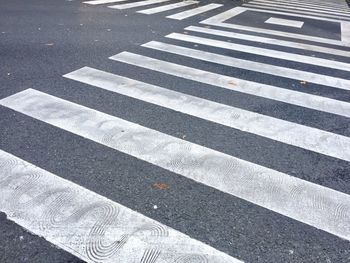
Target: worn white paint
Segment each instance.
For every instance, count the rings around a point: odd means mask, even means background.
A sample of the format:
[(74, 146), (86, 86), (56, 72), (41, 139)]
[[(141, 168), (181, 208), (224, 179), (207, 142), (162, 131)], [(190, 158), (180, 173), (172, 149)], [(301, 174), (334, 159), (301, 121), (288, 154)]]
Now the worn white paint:
[[(261, 8), (255, 8), (260, 6), (256, 5), (250, 4), (243, 4), (243, 6), (247, 8), (247, 10), (258, 12), (276, 14), (288, 16), (297, 17), (308, 18), (317, 20), (333, 22), (339, 22), (343, 20), (348, 20), (348, 18), (345, 18), (334, 15), (316, 14), (315, 12), (299, 11), (291, 9), (292, 10), (286, 9), (288, 8), (274, 7), (268, 7), (268, 9), (264, 9), (263, 10), (264, 6), (259, 7)], [(272, 11), (275, 10), (277, 11)]]
[(84, 1), (83, 3), (91, 5), (99, 5), (113, 3), (122, 2), (129, 1), (127, 0), (93, 0), (91, 1)]
[(218, 8), (222, 6), (221, 4), (217, 4), (211, 3), (213, 4), (209, 4), (195, 8), (178, 13), (171, 15), (167, 16), (167, 18), (175, 19), (177, 20), (181, 20), (197, 15), (214, 9)]
[[(349, 46), (349, 44), (345, 43), (340, 40), (336, 40), (332, 39), (317, 37), (308, 35), (292, 33), (288, 32), (261, 28), (240, 25), (229, 23), (223, 22), (244, 12), (252, 9), (250, 8), (240, 7), (236, 7), (221, 13), (215, 16), (213, 16), (200, 22), (200, 23), (210, 25), (216, 26), (253, 32), (290, 38), (316, 42), (333, 45), (344, 46)], [(282, 14), (290, 16), (305, 17), (305, 16), (279, 12), (278, 14)], [(263, 12), (260, 8), (255, 10), (259, 12)], [(320, 19), (316, 17), (312, 17), (313, 19), (320, 20)], [(268, 11), (268, 13), (277, 13), (272, 11)], [(342, 23), (342, 21), (335, 21), (339, 23)]]
[(197, 262), (196, 259), (201, 259), (205, 262), (228, 263), (237, 263), (242, 262), (231, 257), (141, 214), (78, 185), (33, 165), (6, 152), (0, 150), (0, 211), (5, 212), (8, 218), (31, 232), (44, 238), (53, 244), (88, 262), (115, 262), (146, 263), (185, 262), (180, 259), (186, 258), (190, 262)]
[(326, 54), (341, 56), (350, 57), (350, 50), (348, 51), (332, 48), (315, 45), (302, 43), (298, 42), (283, 40), (271, 38), (252, 35), (239, 33), (220, 30), (209, 28), (194, 26), (190, 26), (185, 28), (185, 30), (188, 30), (208, 34), (226, 37), (236, 39), (241, 39), (255, 42), (287, 47), (292, 48), (307, 50), (315, 52), (328, 53)]
[(291, 27), (300, 28), (302, 27), (304, 23), (303, 21), (299, 21), (287, 19), (283, 19), (274, 17), (271, 17), (264, 22), (265, 23), (277, 25), (286, 26)]
[(128, 52), (123, 52), (109, 58), (110, 59), (149, 69), (198, 82), (252, 95), (300, 106), (315, 110), (331, 113), (343, 116), (350, 117), (350, 104), (346, 102), (336, 100), (314, 95), (263, 84), (214, 73), (156, 59)]
[(240, 44), (232, 43), (227, 42), (213, 39), (200, 37), (177, 33), (172, 33), (166, 36), (168, 38), (199, 44), (237, 51), (247, 53), (274, 58), (301, 63), (317, 66), (336, 69), (350, 72), (350, 63), (347, 63), (338, 61), (315, 57), (302, 55), (298, 54), (275, 50)]
[[(14, 110), (52, 125), (107, 146), (206, 185), (248, 201), (252, 203), (328, 232), (345, 239), (350, 240), (350, 196), (346, 194), (302, 180), (280, 172), (245, 161), (211, 149), (182, 140), (116, 117), (33, 90), (29, 89), (1, 100), (0, 104)], [(126, 217), (125, 224), (135, 223), (132, 218)], [(109, 237), (116, 236), (123, 240), (122, 233), (118, 232), (119, 235), (108, 235)], [(88, 193), (81, 191), (82, 197), (88, 198)], [(193, 253), (192, 247), (180, 246), (184, 249), (188, 249)], [(30, 214), (31, 218), (38, 218), (33, 208), (34, 214)], [(84, 221), (85, 228), (92, 225)], [(37, 173), (30, 173), (35, 179)], [(111, 209), (105, 209), (102, 211), (114, 211)], [(135, 242), (130, 242), (131, 246), (135, 246)], [(61, 211), (55, 207), (54, 211)], [(14, 199), (11, 195), (9, 201)], [(88, 200), (83, 204), (92, 202)], [(226, 262), (220, 260), (215, 262)], [(60, 185), (54, 182), (55, 186)], [(186, 244), (186, 241), (179, 244)]]
[(341, 38), (342, 42), (346, 43), (349, 47), (350, 45), (350, 22), (346, 22), (342, 21), (341, 24)]
[(234, 8), (233, 8), (223, 12), (219, 13), (219, 14), (209, 18), (206, 20), (204, 21), (210, 20), (210, 21), (212, 20), (216, 22), (221, 22), (233, 17), (237, 16), (247, 11), (247, 8), (246, 8), (239, 6)]
[(116, 9), (126, 9), (138, 7), (148, 5), (156, 4), (171, 1), (169, 0), (143, 0), (145, 1), (141, 1), (129, 3), (116, 5), (108, 6), (109, 8)]
[(252, 1), (248, 3), (250, 4), (244, 4), (244, 6), (246, 6), (264, 8), (275, 10), (285, 11), (290, 12), (303, 14), (307, 14), (309, 15), (327, 17), (341, 19), (350, 19), (350, 15), (348, 14), (343, 14), (338, 12), (321, 10), (311, 9), (303, 7), (297, 6), (290, 6), (282, 4), (274, 3), (276, 4), (260, 2), (254, 1)]
[(186, 0), (186, 1), (179, 2), (171, 4), (161, 6), (137, 11), (139, 13), (148, 14), (148, 15), (162, 12), (174, 9), (191, 5), (200, 3), (199, 2), (199, 1)]
[(321, 5), (309, 4), (304, 3), (302, 4), (297, 2), (285, 0), (272, 0), (274, 1), (268, 0), (256, 0), (253, 2), (258, 3), (269, 3), (278, 4), (284, 6), (298, 7), (302, 7), (306, 9), (311, 11), (314, 10), (322, 10), (330, 12), (330, 13), (335, 12), (341, 14), (350, 14), (350, 8), (339, 8), (329, 7), (325, 7)]
[(320, 6), (330, 7), (335, 8), (344, 8), (344, 9), (348, 8), (348, 4), (344, 1), (346, 0), (338, 2), (332, 1), (323, 1), (303, 0), (292, 0), (292, 1), (301, 5), (310, 4)]
[(240, 59), (208, 52), (169, 44), (153, 41), (142, 45), (142, 46), (162, 51), (185, 56), (192, 58), (215, 63), (222, 65), (244, 69), (268, 74), (283, 77), (294, 79), (298, 81), (305, 81), (311, 83), (333, 87), (350, 91), (350, 80), (332, 77), (330, 76), (292, 69), (253, 61)]
[(333, 157), (343, 159), (350, 161), (350, 138), (336, 134), (282, 120), (264, 115), (221, 104), (159, 87), (116, 75), (86, 67), (65, 75), (65, 77), (91, 85), (114, 92), (161, 106), (167, 108), (227, 126), (232, 128), (251, 133), (284, 143)]

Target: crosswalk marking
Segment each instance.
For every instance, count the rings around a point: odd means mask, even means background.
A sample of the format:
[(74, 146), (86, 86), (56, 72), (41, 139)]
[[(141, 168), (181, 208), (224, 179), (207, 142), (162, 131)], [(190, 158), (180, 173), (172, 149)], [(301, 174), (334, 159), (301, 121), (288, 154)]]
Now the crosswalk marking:
[(158, 7), (151, 8), (143, 10), (137, 11), (138, 13), (149, 14), (153, 14), (162, 12), (174, 9), (191, 5), (199, 3), (199, 1), (186, 0), (186, 1), (165, 5)]
[(137, 7), (148, 5), (150, 5), (160, 3), (167, 2), (171, 0), (145, 0), (143, 1), (135, 2), (123, 4), (117, 5), (108, 6), (109, 8), (116, 9), (125, 9)]
[(342, 11), (349, 12), (349, 8), (347, 5), (343, 5), (329, 6), (323, 4), (310, 2), (311, 1), (305, 2), (299, 2), (294, 0), (290, 1), (284, 0), (254, 0), (250, 2), (257, 2), (274, 4), (278, 4), (282, 6), (286, 5), (287, 6), (295, 6), (303, 8), (307, 8), (310, 10), (319, 10), (317, 9), (323, 10), (338, 11), (338, 10)]
[[(269, 7), (269, 9), (262, 9), (265, 7), (252, 4), (244, 4), (242, 5), (248, 9), (248, 10), (258, 12), (276, 14), (297, 17), (309, 18), (323, 21), (336, 22), (342, 21), (342, 20), (346, 21), (350, 21), (350, 19), (346, 18), (340, 17), (337, 15), (333, 15), (317, 14), (314, 12), (300, 11), (292, 9), (290, 10), (285, 8), (273, 7)], [(256, 8), (256, 7), (260, 7), (261, 8)], [(286, 11), (290, 11), (291, 12), (286, 12)], [(272, 11), (275, 10), (277, 11)]]
[(171, 15), (167, 16), (167, 18), (175, 19), (177, 20), (181, 20), (197, 15), (214, 9), (218, 8), (222, 6), (221, 4), (215, 4), (211, 3), (213, 4), (208, 4), (204, 6), (202, 6), (185, 11)]
[(328, 2), (310, 1), (311, 0), (304, 1), (296, 0), (288, 1), (288, 2), (292, 2), (301, 5), (306, 5), (319, 6), (333, 8), (342, 8), (346, 10), (349, 8), (345, 1), (340, 3), (336, 3), (327, 1)]
[(311, 14), (317, 16), (319, 15), (322, 16), (341, 19), (349, 19), (350, 15), (334, 11), (319, 10), (312, 8), (308, 8), (297, 6), (295, 6), (281, 5), (277, 3), (273, 3), (257, 1), (250, 1), (248, 5), (246, 4), (243, 6), (261, 7), (276, 10), (280, 10), (291, 11), (296, 13), (307, 14)]
[(324, 53), (341, 56), (350, 57), (350, 51), (341, 50), (333, 48), (331, 48), (315, 45), (308, 44), (297, 42), (283, 40), (271, 38), (252, 35), (239, 33), (220, 30), (202, 27), (194, 26), (190, 26), (185, 28), (185, 30), (188, 30), (208, 34), (220, 36), (227, 37), (235, 39), (241, 39), (255, 42), (268, 44), (282, 46), (291, 48), (302, 49), (311, 51)]
[(325, 1), (309, 0), (293, 0), (293, 1), (301, 3), (310, 3), (322, 5), (333, 6), (338, 6), (336, 7), (340, 6), (347, 7), (348, 5), (347, 6), (346, 0), (335, 1), (329, 2), (331, 1)]
[(239, 263), (240, 261), (206, 245), (122, 205), (97, 194), (69, 181), (33, 165), (6, 152), (0, 150), (0, 189), (1, 193), (0, 204), (0, 210), (6, 213), (8, 218), (30, 231), (46, 239), (59, 247), (88, 262), (123, 262), (138, 263), (171, 262), (182, 262), (181, 258), (195, 259), (199, 257), (207, 262), (224, 263)]
[(298, 82), (303, 80), (308, 82), (337, 88), (346, 90), (350, 90), (350, 80), (344, 79), (298, 70), (276, 66), (269, 64), (235, 58), (199, 50), (192, 49), (174, 45), (154, 41), (141, 45), (148, 48), (149, 48), (193, 58), (232, 67), (240, 68), (282, 77), (291, 78), (297, 80)]
[(350, 196), (346, 194), (258, 165), (237, 158), (199, 145), (194, 144), (118, 118), (32, 89), (29, 89), (1, 100), (1, 104), (14, 110), (75, 134), (112, 148), (206, 185), (212, 187), (283, 215), (307, 224), (350, 241)]
[[(305, 245), (310, 239), (298, 234), (304, 231), (330, 237), (327, 233), (340, 237), (339, 243), (350, 241), (350, 196), (345, 188), (331, 181), (318, 184), (307, 181), (319, 182), (311, 172), (310, 178), (304, 169), (293, 169), (300, 163), (284, 166), (289, 156), (301, 153), (306, 159), (300, 162), (311, 170), (308, 160), (326, 160), (318, 163), (316, 175), (327, 165), (327, 174), (338, 176), (338, 164), (343, 166), (350, 161), (350, 136), (340, 135), (347, 132), (336, 125), (350, 120), (350, 104), (342, 94), (350, 91), (350, 79), (344, 74), (350, 71), (350, 64), (345, 62), (350, 56), (350, 10), (343, 1), (309, 0), (253, 0), (241, 7), (237, 7), (201, 21), (202, 26), (189, 26), (184, 29), (193, 32), (171, 33), (165, 40), (148, 42), (139, 46), (137, 53), (150, 53), (152, 57), (126, 52), (109, 57), (122, 67), (117, 72), (131, 69), (158, 75), (169, 74), (170, 80), (181, 79), (187, 86), (194, 82), (206, 84), (206, 97), (186, 94), (189, 87), (181, 86), (180, 92), (89, 67), (84, 67), (64, 75), (68, 79), (80, 82), (79, 88), (94, 90), (99, 93), (133, 101), (165, 112), (172, 128), (178, 117), (209, 125), (220, 126), (234, 137), (223, 140), (247, 138), (250, 149), (236, 149), (234, 156), (192, 142), (201, 142), (215, 148), (229, 149), (204, 139), (195, 137), (184, 123), (188, 141), (158, 131), (100, 111), (32, 89), (28, 89), (0, 100), (0, 107), (19, 112), (23, 119), (42, 121), (41, 127), (51, 126), (69, 132), (68, 137), (75, 135), (99, 144), (102, 151), (107, 147), (136, 158), (148, 169), (161, 168), (185, 183), (193, 179), (195, 187), (214, 188), (223, 192), (218, 194), (242, 203), (243, 214), (247, 206), (258, 212), (263, 211), (261, 219), (282, 218), (277, 227), (287, 226), (281, 233), (283, 238), (290, 237)], [(35, 234), (87, 262), (126, 262), (137, 263), (194, 262), (237, 263), (241, 261), (165, 225), (91, 191), (31, 164), (0, 149), (0, 212), (5, 212), (8, 218)], [(149, 15), (173, 10), (167, 18), (182, 20), (219, 8), (223, 4), (210, 4), (198, 7), (199, 0), (172, 1), (168, 0), (84, 0), (83, 4), (95, 5), (114, 4), (108, 7), (116, 9), (140, 8), (136, 12)], [(334, 34), (330, 39), (302, 34), (303, 30), (284, 28), (301, 34), (241, 25), (251, 19), (252, 11), (264, 13), (262, 23), (299, 28), (307, 29), (308, 19), (327, 21), (340, 26), (340, 34)], [(221, 88), (234, 95), (240, 93), (266, 107), (261, 115), (253, 104), (248, 107), (251, 111), (213, 101), (207, 96)], [(315, 120), (309, 125), (305, 116), (293, 115), (295, 123), (288, 120), (290, 110), (314, 115), (324, 122), (332, 113), (335, 120), (326, 125), (328, 131), (315, 128)], [(243, 69), (245, 79), (257, 72), (256, 79), (266, 76), (278, 84), (268, 85), (219, 74), (230, 68), (235, 76)], [(282, 108), (288, 103), (288, 110), (282, 109), (281, 119), (269, 116), (267, 108)], [(225, 249), (251, 261), (250, 251), (232, 252), (239, 247), (231, 244)], [(262, 143), (264, 147), (260, 152), (266, 153), (266, 157), (248, 155)], [(289, 224), (298, 226), (297, 233), (284, 236)], [(273, 151), (281, 152), (280, 146), (287, 151), (281, 161)], [(235, 156), (256, 160), (267, 167), (240, 159)], [(228, 20), (247, 11), (248, 18)], [(217, 73), (204, 70), (217, 65), (224, 66), (214, 69)], [(199, 217), (192, 217), (186, 220), (195, 224)], [(250, 228), (243, 226), (245, 234), (251, 235)], [(298, 84), (298, 89), (306, 88), (304, 92), (292, 90)], [(312, 72), (300, 70), (310, 66)], [(109, 195), (109, 189), (99, 188)], [(243, 225), (237, 220), (237, 230)], [(299, 173), (300, 179), (290, 175)], [(181, 59), (190, 66), (181, 65)], [(306, 82), (317, 85), (300, 85)], [(204, 242), (207, 237), (199, 234)], [(175, 10), (182, 7), (188, 11)], [(119, 114), (129, 116), (127, 111)], [(206, 223), (205, 216), (199, 219)], [(214, 131), (213, 136), (222, 135)], [(333, 95), (341, 100), (331, 99)], [(215, 29), (203, 25), (213, 25)], [(324, 75), (316, 71), (322, 69)], [(323, 233), (311, 227), (327, 232)], [(262, 241), (266, 236), (260, 235)]]
[(160, 60), (128, 52), (122, 52), (109, 58), (110, 59), (149, 69), (179, 77), (219, 87), (252, 95), (283, 102), (307, 108), (339, 115), (347, 117), (350, 117), (350, 105), (349, 103), (323, 97), (295, 91), (272, 86), (253, 82), (214, 73), (189, 67)]
[(271, 17), (264, 22), (270, 24), (286, 26), (291, 27), (300, 28), (302, 27), (304, 23), (303, 21), (299, 21), (287, 19), (283, 19), (274, 17)]
[[(205, 12), (213, 10), (224, 5), (211, 3), (203, 6), (197, 7), (171, 15), (166, 17), (172, 19), (181, 20), (201, 14)], [(200, 2), (196, 0), (185, 0), (180, 2), (167, 4), (155, 7), (137, 11), (137, 13), (141, 13), (151, 15), (149, 14), (154, 14), (167, 11), (178, 8), (189, 6), (195, 4), (199, 4)], [(109, 8), (116, 9), (126, 9), (133, 8), (150, 5), (162, 3), (170, 1), (171, 0), (143, 0), (141, 1), (133, 2), (129, 3), (125, 3), (108, 6)], [(112, 3), (126, 2), (130, 0), (89, 0), (82, 3), (93, 5), (99, 5)]]
[(111, 91), (161, 106), (167, 108), (214, 122), (271, 139), (319, 153), (349, 161), (350, 161), (350, 138), (313, 128), (270, 117), (268, 116), (224, 105), (181, 93), (172, 91), (159, 87), (109, 73), (86, 67), (65, 75), (65, 77)]
[[(335, 21), (340, 23), (342, 29), (341, 33), (342, 41), (337, 40), (319, 37), (288, 32), (254, 27), (239, 25), (238, 24), (226, 23), (224, 21), (248, 10), (252, 10), (252, 8), (236, 7), (211, 17), (200, 22), (200, 23), (204, 24), (217, 26), (234, 29), (242, 30), (256, 33), (260, 33), (279, 36), (316, 42), (333, 45), (342, 46), (350, 46), (350, 37), (348, 33), (345, 37), (343, 32), (350, 27), (350, 22), (342, 21)], [(278, 12), (278, 14), (299, 17), (306, 17), (302, 15), (298, 15), (282, 12)], [(277, 12), (265, 10), (259, 9), (258, 9), (252, 11), (275, 13)], [(311, 17), (311, 18), (320, 20), (319, 18)]]
[(313, 10), (317, 11), (318, 10), (322, 10), (332, 12), (342, 13), (346, 14), (350, 14), (350, 8), (345, 9), (335, 8), (331, 8), (327, 7), (327, 8), (317, 5), (302, 4), (296, 3), (292, 1), (277, 0), (272, 1), (268, 0), (256, 0), (253, 2), (257, 3), (261, 3), (259, 2), (266, 3), (272, 3), (281, 5), (285, 6), (300, 7), (306, 8), (309, 10)]
[(111, 3), (124, 2), (129, 1), (127, 0), (92, 0), (90, 1), (85, 1), (82, 3), (93, 5), (99, 5)]
[(275, 58), (283, 60), (291, 61), (301, 63), (323, 67), (331, 68), (350, 72), (350, 64), (343, 62), (308, 56), (291, 53), (263, 48), (233, 43), (217, 40), (195, 36), (177, 33), (172, 33), (166, 36), (168, 38), (209, 46), (212, 46), (247, 53)]
[(345, 43), (350, 46), (350, 22), (346, 23), (342, 22), (344, 23), (339, 24), (341, 25), (341, 33), (342, 31), (341, 38), (343, 43)]

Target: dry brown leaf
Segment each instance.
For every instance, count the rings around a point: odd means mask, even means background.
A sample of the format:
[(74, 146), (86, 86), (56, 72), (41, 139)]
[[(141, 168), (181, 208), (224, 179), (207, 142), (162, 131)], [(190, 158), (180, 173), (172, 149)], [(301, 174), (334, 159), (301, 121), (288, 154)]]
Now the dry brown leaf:
[(237, 84), (233, 81), (229, 81), (228, 84), (231, 85), (236, 86)]
[(300, 84), (304, 85), (308, 83), (305, 81), (300, 81)]
[(167, 189), (169, 186), (167, 184), (163, 183), (155, 183), (154, 182), (153, 187), (161, 190)]

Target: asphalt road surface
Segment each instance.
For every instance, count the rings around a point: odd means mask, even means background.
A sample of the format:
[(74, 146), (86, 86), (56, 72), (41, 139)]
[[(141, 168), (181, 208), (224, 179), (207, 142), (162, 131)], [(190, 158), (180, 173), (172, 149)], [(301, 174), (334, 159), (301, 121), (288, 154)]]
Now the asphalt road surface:
[(265, 0), (243, 1), (90, 0), (0, 0), (0, 262), (138, 262), (142, 263), (277, 262), (350, 262), (350, 8), (344, 0)]

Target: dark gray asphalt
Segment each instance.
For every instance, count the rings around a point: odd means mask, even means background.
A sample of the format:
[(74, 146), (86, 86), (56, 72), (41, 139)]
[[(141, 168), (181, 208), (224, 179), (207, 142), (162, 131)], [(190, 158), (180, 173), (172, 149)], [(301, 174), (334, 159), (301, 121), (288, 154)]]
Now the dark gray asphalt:
[[(165, 35), (174, 32), (184, 32), (183, 28), (241, 3), (237, 1), (214, 1), (224, 3), (224, 7), (184, 21), (175, 21), (165, 18), (166, 13), (148, 16), (135, 13), (135, 9), (120, 11), (110, 9), (105, 6), (87, 6), (78, 1), (50, 0), (0, 0), (0, 99), (25, 89), (32, 88), (142, 125), (181, 138), (217, 150), (345, 193), (350, 194), (350, 163), (216, 124), (123, 96), (101, 90), (63, 78), (61, 76), (86, 65), (218, 102), (340, 134), (350, 137), (350, 119), (273, 101), (170, 76), (108, 60), (109, 57), (123, 51), (129, 51), (210, 71), (272, 85), (350, 102), (350, 92), (313, 84), (303, 85), (296, 81), (189, 59), (146, 49), (138, 45), (154, 40), (177, 44), (175, 40), (164, 39)], [(43, 123), (21, 114), (0, 106), (0, 148), (55, 174), (76, 183), (176, 229), (246, 262), (350, 262), (350, 243), (329, 234), (216, 190), (197, 183), (163, 169)], [(76, 258), (61, 250), (52, 246), (42, 238), (32, 235), (6, 219), (4, 214), (0, 214), (0, 262), (80, 262)], [(311, 20), (303, 33), (339, 40), (339, 26), (332, 23), (313, 24)], [(349, 72), (310, 66), (299, 63), (288, 63), (289, 67), (350, 79)], [(250, 11), (246, 18), (239, 19), (239, 23), (259, 24), (268, 18)], [(198, 45), (198, 49), (244, 58), (247, 54)], [(288, 62), (255, 55), (251, 60), (285, 66)], [(170, 187), (165, 190), (154, 189), (152, 185), (157, 182), (166, 183)], [(320, 54), (319, 57), (330, 58), (331, 55)], [(311, 54), (306, 51), (294, 51), (301, 54)], [(290, 51), (286, 48), (276, 47), (275, 49)], [(350, 59), (336, 58), (349, 63)], [(155, 203), (160, 209), (153, 210)], [(243, 40), (234, 41), (245, 44)], [(182, 45), (192, 47), (191, 43)]]

